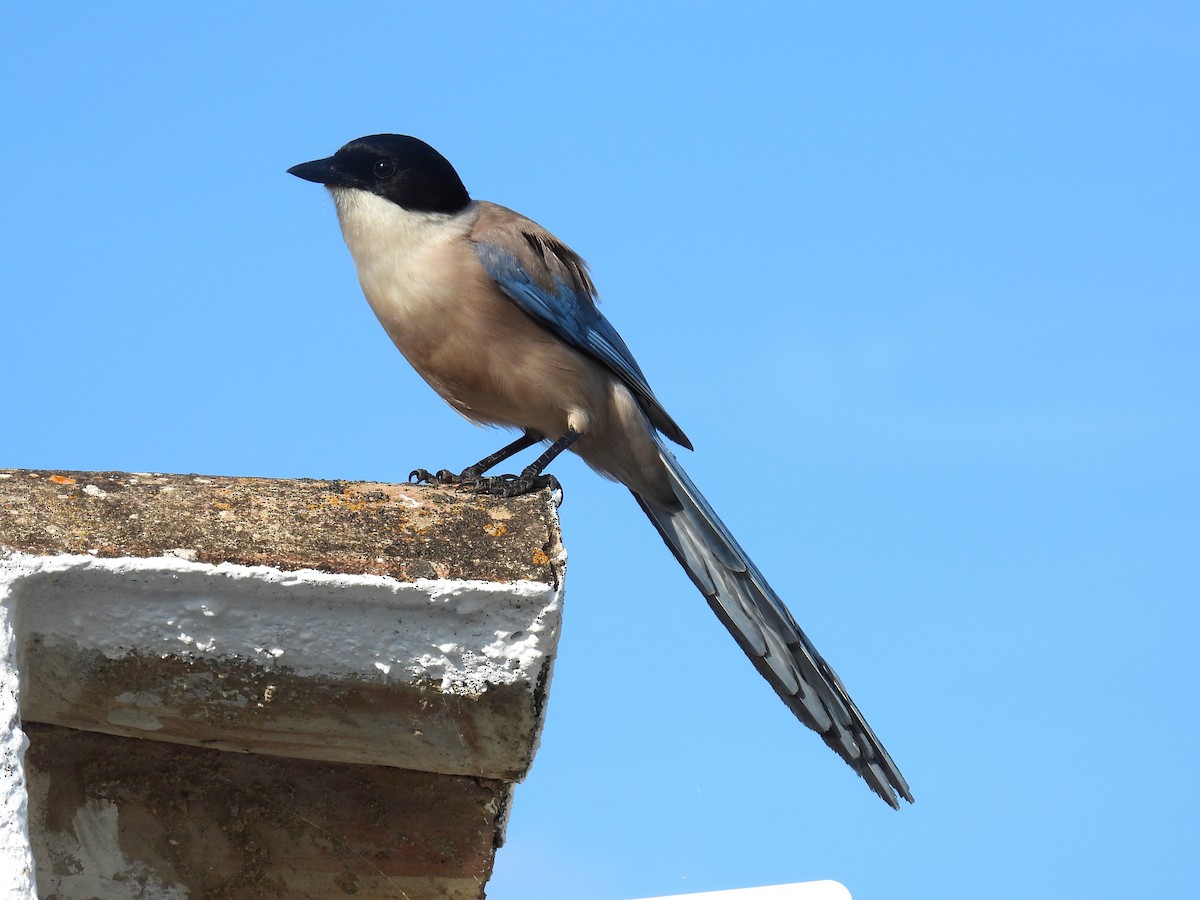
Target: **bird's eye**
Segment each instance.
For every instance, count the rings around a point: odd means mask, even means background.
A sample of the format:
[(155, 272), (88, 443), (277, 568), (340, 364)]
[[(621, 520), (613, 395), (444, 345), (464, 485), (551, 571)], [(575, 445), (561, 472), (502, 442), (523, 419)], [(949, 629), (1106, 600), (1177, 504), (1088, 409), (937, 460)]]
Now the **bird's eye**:
[(393, 176), (397, 170), (394, 161), (387, 159), (378, 160), (374, 165), (373, 170), (375, 177), (381, 180), (387, 179)]

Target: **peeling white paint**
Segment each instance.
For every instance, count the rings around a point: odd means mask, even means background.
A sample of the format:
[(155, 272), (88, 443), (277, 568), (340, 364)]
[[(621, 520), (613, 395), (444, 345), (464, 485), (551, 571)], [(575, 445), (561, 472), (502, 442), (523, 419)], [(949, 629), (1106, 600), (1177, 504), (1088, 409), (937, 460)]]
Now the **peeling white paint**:
[(46, 831), (44, 837), (49, 858), (70, 858), (74, 864), (69, 867), (59, 865), (57, 873), (46, 875), (43, 892), (57, 897), (88, 898), (95, 900), (134, 900), (151, 897), (161, 900), (187, 900), (189, 892), (185, 886), (167, 884), (153, 871), (143, 863), (125, 858), (118, 842), (120, 828), (118, 807), (110, 801), (90, 800), (75, 812), (69, 830), (64, 832)]
[(0, 580), (0, 895), (15, 900), (34, 900), (36, 893), (34, 878), (34, 865), (29, 836), (27, 791), (23, 760), (28, 741), (21, 727), (18, 704), (19, 692), (19, 674), (16, 663), (17, 640), (12, 622), (14, 607), (11, 586)]
[[(378, 682), (417, 681), (434, 684), (444, 693), (476, 698), (495, 685), (523, 684), (535, 690), (554, 651), (560, 626), (561, 587), (532, 581), (498, 582), (425, 578), (411, 583), (377, 575), (337, 575), (308, 570), (285, 572), (270, 567), (198, 563), (184, 551), (153, 558), (103, 558), (79, 554), (37, 555), (0, 551), (0, 749), (0, 898), (36, 898), (29, 835), (27, 789), (22, 763), (27, 740), (19, 725), (17, 660), (20, 644), (33, 635), (47, 647), (58, 645), (118, 659), (132, 655), (253, 661), (259, 666), (307, 676), (362, 677)], [(88, 861), (79, 878), (134, 874), (114, 843), (116, 807), (83, 809), (73, 826)], [(108, 715), (111, 724), (147, 732), (161, 730), (161, 698), (152, 692), (125, 692)], [(71, 896), (92, 896), (92, 881), (67, 884), (60, 872), (56, 883)], [(243, 700), (263, 706), (275, 699), (273, 686)], [(152, 896), (183, 897), (173, 885), (158, 883)], [(125, 897), (120, 893), (94, 893), (99, 897)]]
[[(191, 658), (241, 658), (307, 675), (324, 674), (431, 680), (444, 692), (473, 695), (492, 685), (534, 680), (559, 629), (559, 588), (539, 582), (519, 581), (505, 583), (431, 578), (406, 583), (386, 576), (329, 574), (310, 570), (283, 572), (269, 567), (201, 563), (175, 557), (105, 559), (80, 555), (38, 556), (16, 553), (0, 557), (0, 584), (7, 583), (21, 604), (21, 631), (118, 658), (136, 653)], [(448, 632), (455, 634), (457, 642), (445, 642)]]

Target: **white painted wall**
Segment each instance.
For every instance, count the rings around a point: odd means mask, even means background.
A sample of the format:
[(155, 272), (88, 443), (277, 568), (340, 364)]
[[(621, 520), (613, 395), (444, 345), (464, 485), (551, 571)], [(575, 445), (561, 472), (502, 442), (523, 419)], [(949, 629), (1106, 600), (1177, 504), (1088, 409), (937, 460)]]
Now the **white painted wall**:
[(34, 900), (36, 894), (33, 857), (29, 838), (27, 789), (22, 759), (28, 742), (21, 725), (19, 710), (19, 674), (16, 663), (17, 640), (13, 624), (15, 605), (13, 581), (0, 576), (0, 848), (0, 896), (17, 900)]

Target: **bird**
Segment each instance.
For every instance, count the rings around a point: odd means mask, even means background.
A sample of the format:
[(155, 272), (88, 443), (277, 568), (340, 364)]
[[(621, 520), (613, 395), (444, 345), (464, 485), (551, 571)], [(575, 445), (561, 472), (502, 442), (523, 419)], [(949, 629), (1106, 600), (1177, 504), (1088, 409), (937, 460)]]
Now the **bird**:
[[(668, 440), (691, 451), (692, 442), (659, 401), (625, 342), (597, 307), (598, 294), (585, 260), (542, 226), (504, 206), (472, 198), (451, 163), (428, 143), (408, 135), (378, 134), (354, 139), (328, 157), (294, 165), (287, 173), (328, 188), (364, 295), (389, 337), (415, 370), (449, 405), (474, 423), (515, 428), (522, 436), (460, 472), (413, 470), (410, 480), (507, 497), (562, 486), (545, 469), (568, 448), (597, 472), (627, 487), (678, 561), (746, 655), (796, 717), (815, 732), (892, 808), (914, 800), (907, 783), (834, 672), (666, 445)], [(526, 449), (549, 442), (548, 448), (518, 474), (488, 475), (495, 466)]]

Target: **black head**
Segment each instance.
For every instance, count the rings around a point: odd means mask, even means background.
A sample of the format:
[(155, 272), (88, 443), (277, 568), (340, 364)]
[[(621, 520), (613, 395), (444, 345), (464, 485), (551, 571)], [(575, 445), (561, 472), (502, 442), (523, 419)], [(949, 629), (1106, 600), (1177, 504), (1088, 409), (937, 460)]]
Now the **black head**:
[(299, 164), (288, 170), (289, 174), (333, 188), (355, 188), (376, 194), (406, 209), (415, 211), (453, 213), (461, 210), (469, 204), (470, 198), (459, 177), (449, 162), (428, 144), (410, 136), (390, 134), (365, 136), (346, 144), (331, 157)]

